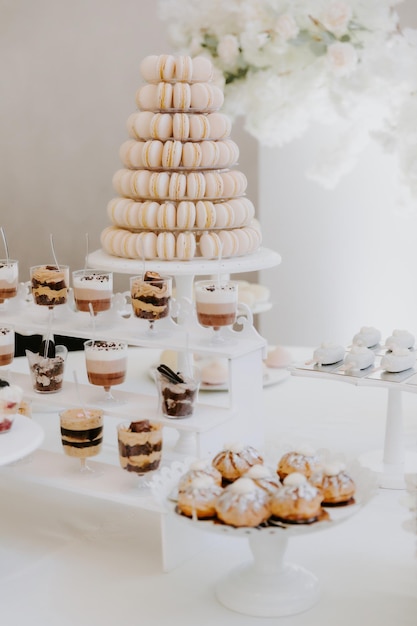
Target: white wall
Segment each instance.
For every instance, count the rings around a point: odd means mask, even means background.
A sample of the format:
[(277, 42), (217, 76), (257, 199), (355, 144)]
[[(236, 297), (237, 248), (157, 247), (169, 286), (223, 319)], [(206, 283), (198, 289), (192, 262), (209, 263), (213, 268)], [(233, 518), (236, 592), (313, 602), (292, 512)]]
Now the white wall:
[[(136, 107), (134, 99), (136, 90), (142, 83), (139, 73), (140, 60), (146, 55), (170, 52), (163, 23), (157, 19), (156, 3), (144, 0), (7, 0), (0, 0), (0, 64), (3, 90), (0, 105), (0, 223), (6, 231), (11, 257), (19, 259), (21, 280), (27, 280), (29, 265), (53, 261), (48, 238), (52, 232), (59, 261), (77, 269), (83, 266), (85, 251), (85, 233), (89, 234), (90, 250), (98, 249), (100, 232), (109, 222), (106, 212), (107, 203), (114, 195), (111, 182), (114, 172), (121, 166), (118, 154), (120, 145), (127, 138), (126, 119)], [(239, 131), (239, 123), (232, 134), (239, 145), (247, 141), (251, 149), (242, 148), (241, 168), (249, 175), (252, 198), (256, 193), (256, 142)], [(120, 288), (126, 288), (127, 279), (123, 277), (118, 279)], [(0, 258), (5, 255), (0, 242)], [(248, 168), (248, 159), (254, 164)]]

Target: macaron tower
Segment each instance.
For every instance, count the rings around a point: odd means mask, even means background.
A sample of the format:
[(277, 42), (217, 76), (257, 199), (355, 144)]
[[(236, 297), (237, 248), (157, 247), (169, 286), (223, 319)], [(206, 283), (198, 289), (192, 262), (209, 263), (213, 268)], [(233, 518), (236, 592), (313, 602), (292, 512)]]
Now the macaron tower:
[(127, 127), (130, 138), (121, 145), (120, 155), (123, 166), (113, 177), (113, 185), (117, 195), (108, 205), (108, 215), (112, 223), (101, 234), (101, 246), (111, 256), (135, 259), (188, 260), (198, 257), (208, 259), (236, 257), (256, 252), (261, 242), (261, 235), (253, 204), (245, 195), (247, 183), (245, 175), (235, 167), (239, 156), (238, 145), (230, 138), (231, 120), (220, 111), (224, 98), (222, 90), (213, 83), (213, 66), (206, 57), (161, 55), (145, 57), (139, 67), (145, 83), (136, 92), (137, 111), (128, 118)]

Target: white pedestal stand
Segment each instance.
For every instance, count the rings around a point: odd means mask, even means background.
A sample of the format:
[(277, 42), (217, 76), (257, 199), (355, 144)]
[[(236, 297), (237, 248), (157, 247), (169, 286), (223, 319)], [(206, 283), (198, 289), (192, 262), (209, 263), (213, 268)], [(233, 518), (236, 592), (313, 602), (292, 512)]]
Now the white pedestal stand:
[(216, 595), (219, 602), (231, 610), (248, 615), (263, 617), (278, 617), (296, 614), (311, 608), (319, 599), (319, 583), (317, 577), (312, 573), (300, 566), (283, 562), (288, 542), (288, 538), (284, 536), (284, 533), (271, 535), (263, 532), (251, 534), (248, 540), (253, 556), (253, 561), (240, 566), (232, 571), (216, 584)]
[(396, 489), (405, 489), (405, 473), (417, 472), (417, 453), (404, 450), (403, 420), (402, 407), (402, 393), (400, 389), (388, 388), (388, 394), (384, 446), (383, 450), (370, 451), (360, 456), (359, 460), (362, 465), (377, 473), (379, 478), (379, 486), (383, 488)]

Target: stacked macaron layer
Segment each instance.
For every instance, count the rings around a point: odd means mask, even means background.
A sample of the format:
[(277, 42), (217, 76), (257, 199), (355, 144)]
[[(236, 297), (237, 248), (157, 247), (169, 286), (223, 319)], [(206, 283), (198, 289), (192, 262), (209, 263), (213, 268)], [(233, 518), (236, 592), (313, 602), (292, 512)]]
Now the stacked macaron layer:
[(239, 157), (238, 145), (230, 138), (231, 120), (219, 110), (223, 103), (223, 91), (213, 83), (213, 66), (206, 57), (161, 55), (146, 57), (141, 64), (141, 74), (146, 83), (136, 92), (136, 102), (139, 110), (129, 116), (127, 123), (129, 138), (119, 149), (123, 167), (115, 173), (112, 184), (118, 196), (109, 202), (108, 213), (111, 223), (101, 234), (101, 246), (110, 255), (136, 259), (190, 260), (196, 257), (210, 258), (241, 256), (257, 251), (261, 242), (261, 235), (253, 204), (245, 195), (247, 184), (246, 176), (235, 168)]

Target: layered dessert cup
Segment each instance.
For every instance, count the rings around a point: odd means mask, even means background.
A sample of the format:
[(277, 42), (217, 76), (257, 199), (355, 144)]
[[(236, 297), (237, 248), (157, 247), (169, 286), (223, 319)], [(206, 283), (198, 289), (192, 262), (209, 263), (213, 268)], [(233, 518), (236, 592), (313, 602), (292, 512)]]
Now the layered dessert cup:
[(154, 471), (158, 469), (161, 461), (162, 453), (162, 424), (156, 421), (144, 419), (120, 424), (117, 426), (119, 458), (121, 467), (127, 471), (132, 472), (140, 476)]
[(30, 268), (31, 283), (32, 293), (35, 304), (52, 308), (57, 305), (65, 304), (67, 301), (69, 281), (69, 267), (65, 265), (55, 266), (57, 265), (39, 265)]
[(56, 393), (62, 389), (64, 374), (64, 369), (67, 352), (67, 347), (59, 345), (54, 347), (55, 356), (47, 356), (41, 353), (36, 353), (26, 350), (33, 389), (39, 393)]
[(17, 295), (18, 281), (18, 261), (14, 260), (0, 259), (0, 305), (6, 300), (13, 298)]
[(77, 310), (84, 312), (90, 312), (90, 305), (91, 305), (94, 315), (110, 309), (113, 290), (113, 276), (112, 272), (108, 272), (95, 270), (79, 270), (73, 272), (72, 276), (73, 282), (74, 298)]
[(157, 386), (160, 406), (160, 410), (165, 417), (171, 418), (183, 418), (193, 415), (199, 387), (200, 380), (197, 374), (193, 377), (186, 376), (181, 373), (175, 373), (168, 366), (161, 365), (154, 369), (154, 375)]
[(60, 413), (60, 422), (61, 438), (64, 451), (66, 455), (81, 459), (85, 459), (99, 454), (101, 450), (103, 437), (103, 411), (96, 409), (71, 408)]
[(203, 281), (199, 281), (195, 283), (195, 302), (198, 321), (202, 326), (211, 327), (217, 330), (222, 327), (231, 326), (235, 323), (236, 319), (238, 303), (238, 284), (232, 281), (220, 282), (207, 280)]
[(15, 335), (13, 326), (9, 325), (0, 326), (0, 366), (6, 366), (11, 364), (13, 360), (14, 356), (15, 348)]
[(144, 274), (131, 277), (130, 282), (130, 286), (131, 300), (133, 312), (136, 317), (147, 320), (152, 324), (155, 321), (169, 316), (169, 308), (172, 291), (172, 277), (162, 276), (155, 272), (145, 272)]
[(109, 393), (111, 386), (120, 385), (125, 381), (127, 366), (128, 345), (124, 342), (104, 340), (90, 340), (84, 343), (86, 367), (88, 379), (91, 384), (104, 387), (105, 391)]

